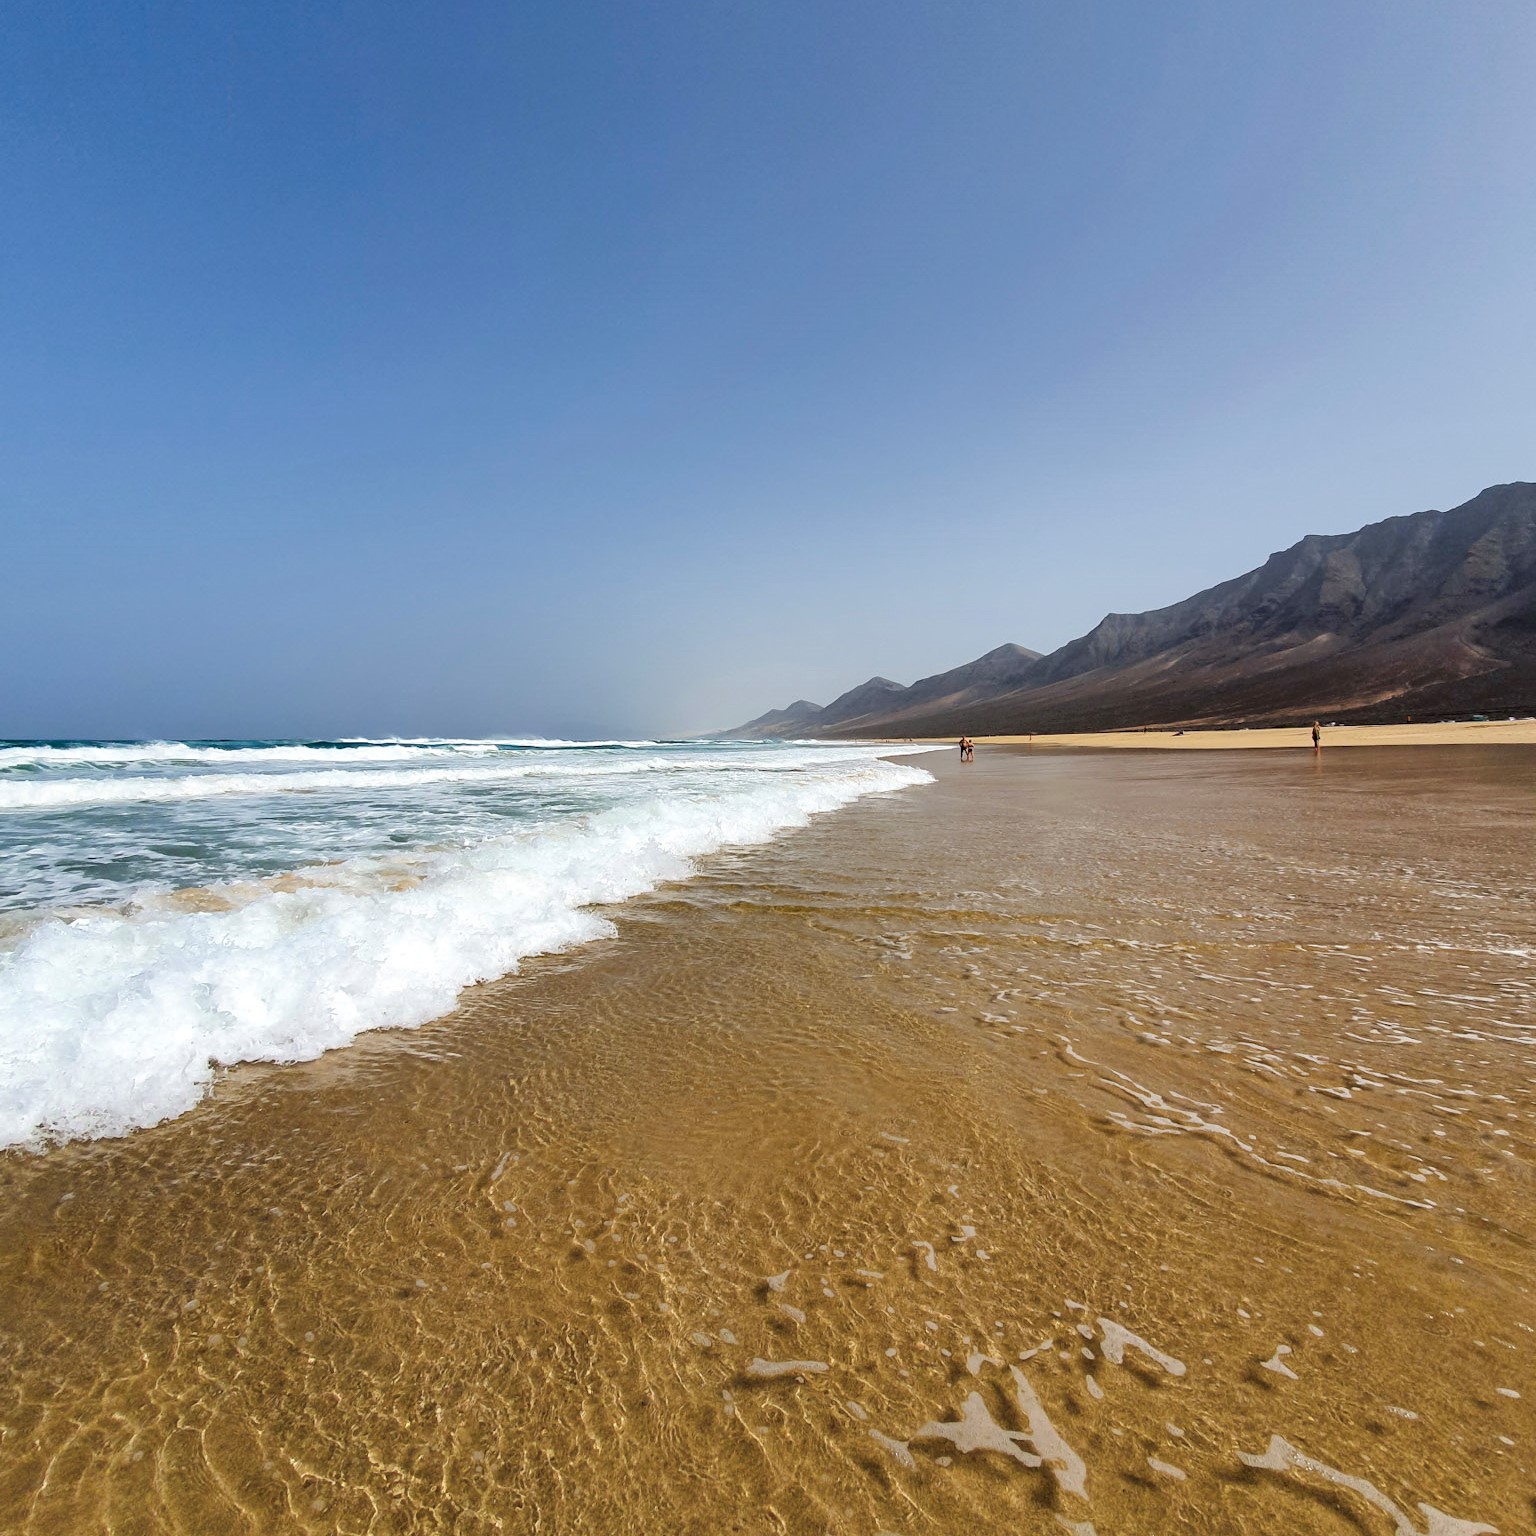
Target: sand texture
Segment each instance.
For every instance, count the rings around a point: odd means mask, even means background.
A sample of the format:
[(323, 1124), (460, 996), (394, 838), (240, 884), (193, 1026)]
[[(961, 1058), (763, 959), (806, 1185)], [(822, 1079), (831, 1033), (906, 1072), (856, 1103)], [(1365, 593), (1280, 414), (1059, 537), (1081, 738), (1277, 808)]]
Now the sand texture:
[(860, 804), (617, 910), (618, 936), (466, 994), (454, 1015), (414, 1033), (378, 1034), (313, 1064), (237, 1071), (196, 1111), (133, 1137), (0, 1161), (0, 1530), (22, 1533), (859, 1533), (1470, 1535), (1530, 1530), (1536, 1486), (1536, 953), (1536, 750), (1172, 757), (991, 749), (970, 766), (934, 757), (939, 782)]

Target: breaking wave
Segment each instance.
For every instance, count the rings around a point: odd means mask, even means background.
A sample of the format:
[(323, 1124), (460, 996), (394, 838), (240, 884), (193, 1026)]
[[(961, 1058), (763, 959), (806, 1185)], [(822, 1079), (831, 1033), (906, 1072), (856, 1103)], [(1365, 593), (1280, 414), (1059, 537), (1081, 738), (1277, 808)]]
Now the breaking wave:
[[(755, 844), (859, 798), (926, 782), (930, 775), (870, 748), (616, 749), (602, 761), (594, 748), (565, 753), (557, 763), (542, 743), (542, 756), (509, 762), (445, 764), (439, 747), (405, 746), (417, 768), (316, 768), (303, 772), (62, 777), (0, 783), (9, 808), (91, 817), (90, 806), (122, 805), (121, 816), (163, 815), (152, 801), (284, 795), (320, 788), (342, 797), (355, 793), (370, 803), (426, 785), (441, 793), (533, 780), (538, 790), (508, 829), (435, 846), (381, 851), (216, 886), (194, 905), (175, 892), (137, 893), (122, 903), (24, 913), (0, 957), (0, 1145), (118, 1134), (185, 1112), (207, 1092), (222, 1064), (307, 1060), (370, 1029), (419, 1025), (450, 1010), (463, 986), (512, 972), (523, 958), (577, 946), (612, 931), (596, 908), (692, 874), (696, 860), (725, 846)], [(585, 798), (575, 810), (565, 788), (580, 780)], [(112, 760), (127, 768), (146, 759), (126, 755)], [(77, 770), (108, 761), (79, 757)], [(301, 749), (357, 753), (358, 747)]]

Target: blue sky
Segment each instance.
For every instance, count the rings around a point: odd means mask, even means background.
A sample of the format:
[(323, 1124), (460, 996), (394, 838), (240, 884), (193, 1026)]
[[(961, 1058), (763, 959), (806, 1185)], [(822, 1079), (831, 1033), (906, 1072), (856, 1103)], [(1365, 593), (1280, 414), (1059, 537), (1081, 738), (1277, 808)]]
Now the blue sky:
[(725, 725), (803, 694), (822, 701), (876, 671), (908, 682), (1012, 639), (1048, 651), (1114, 611), (1155, 607), (1246, 569), (1300, 536), (1466, 499), (1489, 482), (1536, 478), (1536, 9), (1525, 0), (1182, 4), (932, 3), (589, 4), (19, 3), (0, 22), (0, 548), (0, 736), (677, 732)]

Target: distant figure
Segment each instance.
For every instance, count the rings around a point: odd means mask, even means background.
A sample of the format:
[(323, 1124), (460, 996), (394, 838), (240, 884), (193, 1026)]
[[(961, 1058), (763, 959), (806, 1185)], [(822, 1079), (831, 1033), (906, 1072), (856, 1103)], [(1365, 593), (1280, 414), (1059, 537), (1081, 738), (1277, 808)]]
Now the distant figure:
[(1320, 749), (1321, 734), (1319, 722), (1314, 721), (1311, 730), (1312, 743), (1314, 750)]
[(959, 742), (960, 753), (962, 762), (969, 762), (974, 760), (974, 746), (969, 738), (963, 736)]

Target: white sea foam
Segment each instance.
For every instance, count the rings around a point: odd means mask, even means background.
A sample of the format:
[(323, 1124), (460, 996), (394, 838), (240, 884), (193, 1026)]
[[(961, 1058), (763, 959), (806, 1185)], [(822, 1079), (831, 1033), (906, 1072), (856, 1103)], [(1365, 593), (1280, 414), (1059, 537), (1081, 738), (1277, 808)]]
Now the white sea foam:
[(879, 1444), (902, 1466), (909, 1469), (914, 1469), (916, 1464), (907, 1442), (888, 1436), (877, 1430), (871, 1429), (869, 1433), (871, 1438)]
[(771, 1361), (755, 1356), (745, 1368), (744, 1373), (747, 1377), (758, 1380), (774, 1380), (789, 1376), (801, 1376), (809, 1374), (825, 1374), (829, 1368), (826, 1362), (803, 1360)]
[(485, 755), (497, 752), (503, 746), (534, 747), (559, 746), (563, 743), (440, 740), (415, 742), (293, 743), (234, 745), (171, 742), (99, 743), (64, 746), (42, 745), (11, 745), (0, 748), (0, 769), (24, 768), (50, 770), (168, 764), (202, 764), (219, 767), (235, 764), (415, 762), (431, 755)]
[(1264, 1453), (1238, 1453), (1238, 1459), (1248, 1467), (1298, 1476), (1308, 1476), (1353, 1492), (1393, 1520), (1395, 1536), (1498, 1536), (1497, 1527), (1483, 1522), (1452, 1517), (1426, 1503), (1420, 1502), (1418, 1507), (1427, 1522), (1423, 1534), (1404, 1510), (1370, 1481), (1342, 1471), (1303, 1453), (1279, 1435), (1272, 1435)]
[(1187, 1370), (1183, 1362), (1161, 1351), (1127, 1328), (1112, 1319), (1100, 1317), (1098, 1321), (1102, 1336), (1102, 1351), (1105, 1359), (1116, 1365), (1123, 1365), (1126, 1348), (1135, 1348), (1170, 1375), (1181, 1378)]
[(960, 1406), (960, 1419), (953, 1421), (930, 1421), (912, 1433), (911, 1440), (948, 1440), (964, 1455), (983, 1450), (995, 1451), (1016, 1461), (1029, 1469), (1042, 1466), (1042, 1457), (1023, 1449), (1019, 1442), (1029, 1440), (1026, 1433), (1006, 1430), (996, 1422), (980, 1392), (970, 1392)]
[(1016, 1366), (1009, 1366), (1014, 1381), (1016, 1401), (1027, 1426), (1027, 1435), (1035, 1450), (1054, 1475), (1061, 1490), (1087, 1500), (1086, 1467), (1082, 1459), (1065, 1440), (1050, 1419), (1024, 1373)]
[[(587, 741), (534, 737), (490, 738), (348, 738), (330, 742), (185, 742), (173, 741), (99, 742), (64, 744), (11, 742), (0, 747), (0, 771), (18, 768), (52, 770), (167, 764), (203, 764), (217, 768), (235, 764), (317, 764), (375, 762), (417, 763), (434, 757), (485, 756), (506, 749), (589, 752), (596, 750), (650, 748), (669, 745), (651, 740), (605, 740)], [(698, 752), (730, 752), (738, 748), (697, 743), (677, 743)]]
[[(0, 958), (0, 1145), (122, 1133), (186, 1111), (208, 1090), (220, 1063), (307, 1060), (372, 1028), (419, 1025), (448, 1011), (463, 986), (513, 971), (522, 958), (581, 944), (611, 931), (592, 905), (618, 901), (691, 873), (694, 860), (727, 845), (752, 844), (861, 797), (928, 781), (923, 770), (885, 760), (872, 749), (811, 749), (730, 758), (724, 771), (710, 749), (610, 763), (604, 773), (650, 772), (655, 776), (595, 813), (558, 813), (468, 845), (346, 860), (275, 881), (251, 881), (224, 888), (222, 910), (193, 910), (175, 897), (150, 897), (131, 910), (87, 909), (37, 916)], [(252, 776), (306, 781), (344, 779), (347, 787), (393, 788), (395, 769), (366, 769)], [(472, 775), (486, 771), (469, 765), (400, 771), (413, 786), (432, 774)], [(221, 786), (248, 775), (208, 775), (197, 781)], [(585, 773), (590, 765), (572, 760), (565, 775)], [(184, 792), (192, 776), (163, 781)]]
[[(467, 763), (456, 748), (431, 754), (419, 747), (218, 749), (217, 759), (202, 759), (219, 768), (232, 760), (265, 766), (293, 762), (324, 763), (295, 772), (197, 772), (177, 775), (0, 777), (0, 811), (47, 811), (99, 805), (193, 801), (217, 798), (409, 789), (431, 785), (493, 786), (520, 780), (600, 780), (649, 774), (689, 774), (720, 767), (722, 760), (710, 752), (633, 752), (621, 758), (593, 755), (578, 763), (565, 754), (499, 756), (492, 762), (474, 760), (498, 749), (477, 743)], [(840, 760), (825, 748), (797, 752), (785, 749), (757, 754), (756, 763), (762, 771), (791, 772)], [(349, 765), (382, 761), (401, 764), (397, 767), (361, 767)], [(383, 757), (364, 756), (378, 750)]]
[(258, 796), (324, 792), (386, 791), (438, 784), (493, 785), (536, 776), (578, 776), (609, 777), (616, 773), (639, 774), (662, 766), (654, 761), (635, 761), (611, 768), (556, 767), (549, 764), (514, 762), (481, 766), (414, 766), (395, 768), (317, 768), (295, 773), (207, 773), (160, 777), (70, 778), (0, 781), (0, 811), (46, 811), (76, 807), (140, 803), (190, 801), (238, 796)]

